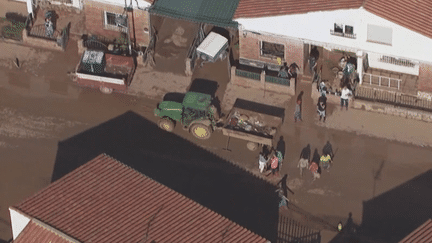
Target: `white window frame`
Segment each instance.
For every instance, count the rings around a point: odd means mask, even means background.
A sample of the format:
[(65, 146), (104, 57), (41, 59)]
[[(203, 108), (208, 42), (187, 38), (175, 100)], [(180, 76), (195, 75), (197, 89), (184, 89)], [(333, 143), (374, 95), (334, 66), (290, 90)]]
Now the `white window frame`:
[(126, 28), (115, 25), (109, 24), (107, 20), (107, 14), (111, 14), (117, 16), (122, 14), (120, 14), (112, 12), (104, 11), (104, 25), (105, 29), (107, 29), (122, 32), (126, 33), (127, 31), (127, 29)]
[[(272, 42), (266, 41), (261, 40), (260, 43), (260, 56), (263, 57), (275, 59), (278, 58), (282, 58), (280, 59), (285, 60), (285, 46), (286, 45), (275, 42)], [(275, 56), (268, 54), (264, 54), (263, 51), (263, 42), (265, 42), (271, 44), (282, 45), (283, 47), (283, 57)]]

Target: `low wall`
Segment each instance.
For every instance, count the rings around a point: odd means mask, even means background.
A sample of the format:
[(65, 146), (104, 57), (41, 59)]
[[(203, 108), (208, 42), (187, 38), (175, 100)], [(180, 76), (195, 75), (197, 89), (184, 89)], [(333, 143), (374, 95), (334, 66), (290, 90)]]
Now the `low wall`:
[[(376, 102), (371, 102), (358, 99), (350, 99), (349, 104), (351, 108), (364, 110), (374, 112), (402, 117), (410, 119), (418, 120), (428, 122), (432, 122), (432, 113), (414, 109), (402, 108)], [(340, 96), (332, 95), (330, 94), (326, 96), (327, 98), (327, 103), (328, 103), (340, 106)], [(315, 104), (317, 103), (319, 98), (320, 94), (316, 88), (316, 85), (312, 85), (312, 94), (311, 96)]]
[(238, 76), (236, 74), (236, 67), (234, 66), (232, 67), (231, 68), (231, 78), (230, 82), (235, 85), (242, 86), (248, 88), (258, 89), (279, 93), (284, 93), (293, 96), (295, 95), (295, 79), (291, 79), (290, 82), (290, 86), (282, 85), (271, 83), (265, 81), (265, 74), (263, 71), (260, 75), (260, 80), (249, 79), (249, 78)]
[(48, 40), (41, 38), (29, 36), (28, 37), (27, 32), (24, 28), (23, 33), (23, 43), (29, 46), (33, 46), (46, 49), (61, 51), (63, 51), (63, 49), (62, 47), (58, 45), (56, 41)]
[(428, 122), (432, 122), (432, 113), (427, 112), (419, 110), (409, 109), (405, 108), (401, 108), (389, 105), (371, 102), (356, 99), (353, 103), (353, 107), (357, 109), (362, 109), (368, 111), (376, 112), (391, 115), (403, 117), (410, 119), (418, 120)]

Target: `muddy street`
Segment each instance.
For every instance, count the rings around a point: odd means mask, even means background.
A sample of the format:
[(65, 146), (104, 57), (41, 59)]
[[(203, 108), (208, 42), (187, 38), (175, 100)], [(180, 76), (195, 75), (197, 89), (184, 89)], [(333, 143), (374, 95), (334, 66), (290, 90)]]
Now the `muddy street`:
[[(408, 213), (421, 220), (423, 211), (430, 212), (429, 200), (413, 201), (400, 194), (405, 202), (399, 205), (379, 198), (395, 190), (417, 176), (429, 176), (426, 172), (432, 168), (430, 160), (432, 153), (430, 149), (369, 137), (351, 132), (346, 132), (324, 128), (314, 124), (315, 109), (310, 98), (310, 84), (301, 83), (297, 90), (305, 90), (303, 108), (304, 123), (293, 123), (293, 98), (286, 108), (286, 119), (280, 135), (284, 138), (286, 152), (281, 175), (288, 174), (288, 186), (295, 194), (288, 195), (293, 205), (290, 211), (285, 213), (300, 220), (305, 224), (319, 229), (331, 229), (331, 225), (336, 226), (339, 221), (345, 220), (351, 211), (356, 224), (366, 221), (379, 222), (380, 219), (371, 220), (371, 211), (365, 212), (364, 204), (370, 205), (368, 209), (389, 206), (404, 213), (392, 216), (394, 221), (401, 223)], [(62, 70), (52, 73), (61, 78), (56, 79), (51, 76), (44, 77), (8, 68), (0, 68), (0, 150), (2, 167), (0, 178), (0, 239), (7, 240), (11, 238), (10, 219), (8, 207), (17, 203), (51, 183), (58, 146), (58, 142), (74, 136), (119, 116), (130, 110), (154, 123), (158, 120), (153, 116), (153, 109), (159, 101), (119, 94), (104, 95), (97, 90), (76, 87), (66, 79), (64, 73), (69, 66), (65, 65)], [(223, 150), (227, 145), (227, 138), (218, 132), (213, 133), (211, 140), (199, 141), (177, 126), (174, 133), (238, 165), (255, 174), (276, 184), (277, 178), (261, 176), (258, 171), (258, 151), (252, 152), (247, 150), (245, 141), (232, 138), (228, 144), (230, 151)], [(334, 166), (329, 172), (323, 170), (321, 179), (311, 183), (312, 177), (308, 170), (302, 178), (296, 166), (302, 148), (310, 143), (312, 152), (316, 149), (321, 153), (322, 148), (327, 141), (331, 142), (335, 151)], [(424, 189), (414, 189), (426, 199), (431, 196)], [(406, 209), (410, 203), (421, 209), (417, 213)], [(311, 218), (327, 222), (321, 224)], [(142, 138), (150, 141), (153, 138)]]

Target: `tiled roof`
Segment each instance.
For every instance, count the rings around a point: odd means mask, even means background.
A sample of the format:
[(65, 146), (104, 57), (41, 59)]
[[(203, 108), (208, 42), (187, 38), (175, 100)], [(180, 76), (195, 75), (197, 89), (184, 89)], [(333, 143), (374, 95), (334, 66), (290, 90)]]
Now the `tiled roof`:
[(266, 242), (266, 240), (235, 223), (165, 186), (128, 167), (106, 155), (99, 156), (56, 181), (41, 191), (27, 199), (15, 207), (24, 213), (41, 221), (82, 242), (102, 243), (111, 242), (122, 243), (139, 242), (145, 238), (149, 242), (153, 241), (158, 242), (223, 242)]
[(241, 0), (233, 18), (250, 18), (274, 16), (281, 15), (298, 14), (310, 12), (321, 11), (326, 11), (342, 9), (348, 9), (359, 8), (363, 4), (364, 0)]
[(386, 19), (399, 25), (426, 36), (432, 39), (432, 1), (428, 0), (366, 0), (364, 6), (365, 9), (371, 13)]
[(18, 237), (12, 242), (17, 243), (39, 243), (43, 242), (52, 243), (74, 243), (74, 241), (70, 241), (64, 238), (60, 235), (58, 234), (54, 231), (48, 229), (42, 225), (37, 223), (36, 222), (32, 220), (27, 225)]
[(407, 236), (402, 240), (398, 243), (428, 243), (432, 242), (432, 219), (429, 219), (423, 224)]

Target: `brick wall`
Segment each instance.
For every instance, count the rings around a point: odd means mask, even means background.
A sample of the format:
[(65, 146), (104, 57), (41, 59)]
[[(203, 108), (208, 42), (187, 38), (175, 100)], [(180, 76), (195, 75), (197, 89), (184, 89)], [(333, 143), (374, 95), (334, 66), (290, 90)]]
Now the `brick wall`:
[[(303, 73), (303, 65), (304, 61), (303, 52), (304, 44), (300, 41), (292, 39), (279, 37), (275, 36), (255, 34), (256, 33), (239, 31), (240, 54), (240, 58), (250, 59), (251, 60), (256, 60), (269, 63), (277, 64), (277, 60), (275, 56), (275, 58), (261, 56), (260, 51), (260, 42), (263, 41), (280, 44), (284, 44), (285, 56), (285, 61), (289, 64), (295, 62), (299, 65), (300, 69), (299, 73)], [(246, 33), (246, 37), (245, 37), (243, 33)]]
[[(117, 30), (113, 30), (109, 29), (105, 26), (104, 11), (120, 14), (124, 13), (123, 7), (91, 1), (86, 1), (84, 8), (85, 19), (86, 17), (85, 23), (88, 34), (103, 36), (109, 39), (114, 39), (119, 37), (121, 32)], [(148, 32), (144, 32), (144, 28), (149, 29), (148, 17), (148, 13), (149, 12), (137, 9), (133, 9), (134, 25), (132, 21), (132, 13), (128, 12), (129, 25), (131, 36), (132, 42), (134, 38), (133, 25), (135, 26), (135, 32), (136, 42), (138, 46), (148, 46), (149, 40)]]
[(428, 64), (420, 63), (419, 68), (419, 72), (418, 87), (418, 91), (423, 92), (428, 92), (432, 93), (432, 65)]

